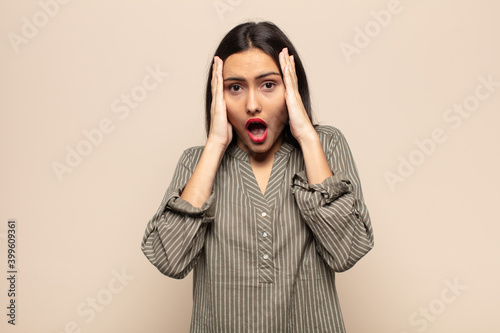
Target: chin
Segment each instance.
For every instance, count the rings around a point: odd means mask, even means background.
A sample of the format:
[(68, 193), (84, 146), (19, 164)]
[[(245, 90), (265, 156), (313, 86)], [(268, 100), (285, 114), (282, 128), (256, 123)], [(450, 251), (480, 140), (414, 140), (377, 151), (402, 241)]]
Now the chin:
[(256, 153), (265, 153), (269, 151), (270, 151), (271, 146), (270, 148), (268, 145), (262, 144), (257, 145), (253, 144), (255, 145), (249, 147), (251, 152)]
[(265, 142), (261, 143), (255, 143), (251, 141), (245, 145), (248, 150), (253, 153), (258, 154), (263, 154), (268, 152), (272, 150), (273, 147), (275, 142), (271, 140), (266, 140)]
[[(255, 142), (250, 139), (246, 132), (245, 132), (243, 136), (238, 135), (238, 139), (237, 144), (241, 149), (247, 152), (255, 154), (264, 154), (272, 150), (277, 142), (278, 138), (275, 137), (274, 133), (269, 133), (264, 141), (260, 143)], [(280, 147), (275, 147), (278, 148)]]

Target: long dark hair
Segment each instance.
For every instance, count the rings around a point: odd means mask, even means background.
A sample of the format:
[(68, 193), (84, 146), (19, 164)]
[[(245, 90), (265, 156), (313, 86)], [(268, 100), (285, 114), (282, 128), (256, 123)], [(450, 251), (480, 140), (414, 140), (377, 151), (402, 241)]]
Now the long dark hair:
[[(252, 48), (258, 48), (268, 55), (273, 59), (280, 71), (280, 74), (283, 75), (279, 61), (279, 53), (287, 46), (289, 54), (294, 56), (295, 66), (298, 83), (298, 87), (306, 112), (312, 123), (312, 114), (309, 90), (306, 74), (299, 56), (292, 43), (287, 37), (273, 22), (264, 21), (262, 22), (248, 22), (240, 24), (227, 33), (220, 43), (214, 54), (224, 61), (232, 54), (242, 52)], [(211, 87), (212, 73), (213, 58), (208, 73), (208, 77), (206, 85), (206, 98), (205, 102), (206, 120), (206, 131), (208, 136), (210, 128), (212, 95)], [(283, 140), (299, 147), (298, 143), (291, 133), (288, 120), (284, 129), (284, 136)], [(231, 145), (236, 142), (236, 134), (233, 132), (233, 139)]]

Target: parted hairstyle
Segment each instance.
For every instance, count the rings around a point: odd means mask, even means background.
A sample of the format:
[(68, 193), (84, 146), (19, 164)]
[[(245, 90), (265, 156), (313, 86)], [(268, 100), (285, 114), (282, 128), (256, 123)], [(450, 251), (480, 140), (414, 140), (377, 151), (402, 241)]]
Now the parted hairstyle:
[[(214, 55), (225, 61), (230, 55), (248, 50), (252, 48), (257, 48), (261, 50), (272, 58), (279, 69), (281, 76), (283, 77), (279, 60), (279, 53), (287, 46), (289, 54), (294, 56), (295, 66), (298, 83), (298, 87), (301, 98), (306, 111), (309, 118), (312, 123), (312, 113), (308, 82), (305, 71), (299, 56), (294, 46), (284, 33), (273, 23), (268, 21), (250, 22), (243, 23), (235, 27), (227, 33), (220, 43)], [(206, 131), (208, 136), (210, 128), (211, 118), (211, 114), (212, 92), (211, 88), (213, 57), (212, 62), (208, 72), (208, 77), (206, 85), (206, 97), (205, 101), (206, 121)], [(299, 147), (298, 143), (291, 133), (288, 120), (285, 125), (283, 140)], [(233, 138), (230, 145), (236, 144), (236, 134), (233, 128)]]

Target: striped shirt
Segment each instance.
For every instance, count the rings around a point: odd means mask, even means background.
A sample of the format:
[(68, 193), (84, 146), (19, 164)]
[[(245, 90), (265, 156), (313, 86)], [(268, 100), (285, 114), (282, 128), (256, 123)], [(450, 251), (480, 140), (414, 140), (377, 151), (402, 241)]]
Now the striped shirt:
[(180, 197), (202, 154), (203, 146), (186, 149), (178, 162), (173, 178), (157, 212), (148, 223), (142, 242), (142, 250), (148, 259), (164, 275), (177, 279), (184, 278), (193, 268), (193, 308), (190, 332), (194, 333), (251, 332), (265, 333), (270, 332), (345, 332), (335, 285), (335, 273), (349, 269), (373, 247), (373, 234), (369, 214), (365, 205), (356, 166), (345, 138), (339, 130), (330, 126), (316, 126), (317, 131), (333, 175), (320, 184), (308, 185), (304, 160), (301, 150), (285, 142), (276, 153), (266, 191), (262, 194), (251, 167), (248, 154), (235, 145), (228, 148), (217, 171), (211, 195), (200, 208), (196, 208)]

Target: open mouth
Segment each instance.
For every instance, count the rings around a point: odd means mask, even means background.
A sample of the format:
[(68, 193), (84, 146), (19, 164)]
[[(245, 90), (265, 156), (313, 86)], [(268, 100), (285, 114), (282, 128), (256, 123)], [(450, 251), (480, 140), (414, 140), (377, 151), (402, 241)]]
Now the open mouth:
[(260, 143), (264, 141), (266, 139), (267, 135), (267, 125), (264, 120), (263, 120), (259, 118), (252, 118), (247, 121), (246, 125), (246, 129), (249, 136), (252, 141), (256, 143)]

